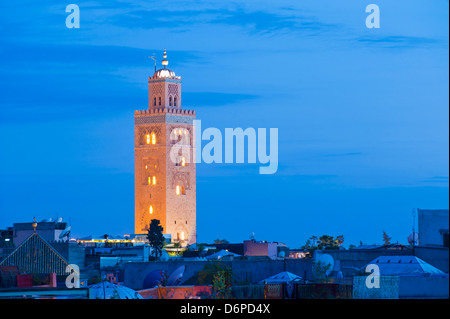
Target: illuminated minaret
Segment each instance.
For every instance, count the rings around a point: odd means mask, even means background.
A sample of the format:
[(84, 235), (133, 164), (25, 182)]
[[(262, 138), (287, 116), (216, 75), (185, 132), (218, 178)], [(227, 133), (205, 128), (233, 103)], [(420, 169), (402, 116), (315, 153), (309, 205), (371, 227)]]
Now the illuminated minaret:
[(166, 51), (165, 49), (162, 62), (163, 68), (158, 70), (148, 79), (149, 87), (149, 109), (135, 112), (135, 234), (145, 234), (152, 219), (159, 219), (166, 235), (170, 234), (173, 242), (180, 241), (183, 245), (196, 243), (196, 168), (193, 159), (195, 148), (194, 127), (195, 111), (182, 109), (181, 88), (181, 78), (167, 68), (168, 64)]

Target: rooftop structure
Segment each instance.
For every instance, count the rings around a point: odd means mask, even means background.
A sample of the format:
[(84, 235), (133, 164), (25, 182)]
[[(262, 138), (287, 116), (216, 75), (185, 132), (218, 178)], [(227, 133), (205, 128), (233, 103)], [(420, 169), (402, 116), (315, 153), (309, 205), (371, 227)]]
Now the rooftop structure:
[(418, 222), (419, 230), (418, 241), (418, 245), (423, 246), (432, 246), (449, 247), (449, 210), (447, 209), (432, 210), (426, 209), (418, 209)]
[(417, 257), (413, 256), (380, 256), (375, 259), (368, 264), (374, 264), (378, 266), (380, 270), (380, 274), (384, 276), (428, 276), (437, 275), (441, 276), (446, 274), (445, 273)]
[(69, 264), (67, 260), (59, 253), (37, 233), (33, 233), (7, 257), (0, 263), (0, 267), (13, 265), (18, 267), (21, 274), (45, 273), (55, 273), (58, 275), (66, 275), (66, 269)]

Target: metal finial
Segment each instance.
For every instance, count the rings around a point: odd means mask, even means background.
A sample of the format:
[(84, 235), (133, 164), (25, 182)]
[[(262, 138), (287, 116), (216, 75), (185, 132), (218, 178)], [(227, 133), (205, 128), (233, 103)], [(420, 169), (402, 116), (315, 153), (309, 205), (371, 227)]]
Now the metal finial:
[(33, 219), (32, 227), (34, 228), (34, 232), (36, 232), (37, 224), (35, 216)]
[(162, 59), (162, 64), (164, 67), (165, 69), (168, 64), (169, 63), (167, 59), (166, 49), (164, 49), (163, 60)]

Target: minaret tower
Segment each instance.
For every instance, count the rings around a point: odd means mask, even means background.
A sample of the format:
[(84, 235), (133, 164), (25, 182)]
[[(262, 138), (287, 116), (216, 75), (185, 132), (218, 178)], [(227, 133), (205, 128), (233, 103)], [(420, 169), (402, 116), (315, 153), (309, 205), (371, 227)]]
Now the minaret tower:
[(172, 242), (179, 242), (183, 245), (196, 243), (196, 168), (193, 159), (195, 148), (194, 127), (195, 111), (182, 109), (181, 98), (181, 76), (176, 76), (174, 72), (167, 68), (168, 62), (165, 49), (162, 64), (163, 68), (159, 69), (148, 79), (149, 87), (149, 109), (135, 111), (135, 234), (146, 234), (150, 223), (152, 219), (159, 219), (166, 235), (170, 234)]

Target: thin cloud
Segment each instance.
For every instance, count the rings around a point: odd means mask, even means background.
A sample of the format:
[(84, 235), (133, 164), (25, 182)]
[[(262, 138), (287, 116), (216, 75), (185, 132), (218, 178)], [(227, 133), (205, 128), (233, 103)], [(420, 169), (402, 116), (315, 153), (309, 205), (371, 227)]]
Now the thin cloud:
[(361, 152), (349, 152), (347, 153), (343, 153), (327, 154), (323, 155), (323, 157), (341, 157), (356, 156), (364, 154)]
[(220, 92), (183, 92), (183, 100), (186, 105), (205, 106), (219, 106), (228, 105), (244, 101), (253, 100), (258, 98), (258, 95), (246, 94), (224, 93)]
[(250, 34), (270, 34), (282, 31), (299, 32), (329, 30), (336, 28), (336, 25), (320, 22), (316, 17), (300, 14), (297, 9), (289, 11), (285, 10), (279, 13), (275, 13), (264, 11), (247, 11), (241, 8), (236, 8), (235, 10), (221, 9), (183, 10), (176, 11), (156, 10), (137, 10), (128, 12), (124, 14), (111, 17), (108, 22), (114, 25), (130, 28), (165, 28), (176, 29), (183, 28), (184, 30), (195, 25), (210, 24), (220, 24), (232, 26), (238, 26), (242, 28)]
[(377, 36), (373, 37), (362, 37), (355, 40), (365, 46), (373, 46), (385, 48), (420, 48), (433, 46), (437, 44), (443, 44), (443, 42), (437, 39), (420, 37), (404, 36)]
[[(24, 44), (12, 43), (4, 43), (0, 52), (0, 59), (9, 61), (6, 67), (11, 66), (15, 63), (28, 63), (32, 66), (38, 66), (45, 63), (58, 64), (65, 64), (67, 68), (74, 65), (77, 70), (82, 65), (82, 69), (86, 69), (94, 67), (104, 70), (108, 70), (115, 69), (119, 67), (145, 67), (151, 69), (152, 63), (146, 58), (154, 52), (160, 52), (161, 48), (155, 49), (144, 49), (121, 46), (77, 44), (50, 44), (28, 43)], [(174, 50), (170, 51), (171, 59), (185, 65), (202, 59), (196, 52), (190, 51), (178, 51)], [(59, 68), (64, 71), (64, 65)]]

